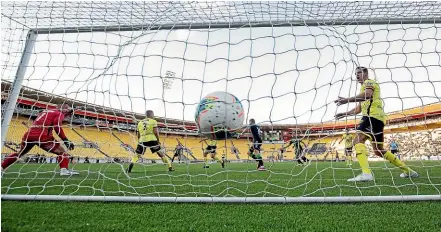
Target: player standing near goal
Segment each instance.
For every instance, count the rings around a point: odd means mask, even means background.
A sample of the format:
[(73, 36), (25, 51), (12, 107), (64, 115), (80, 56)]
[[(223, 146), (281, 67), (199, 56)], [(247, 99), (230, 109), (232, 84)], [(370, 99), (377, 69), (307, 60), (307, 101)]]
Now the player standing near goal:
[(344, 151), (346, 159), (346, 165), (348, 166), (352, 165), (352, 149), (353, 145), (352, 144), (354, 137), (352, 134), (349, 134), (349, 129), (346, 129), (345, 134), (344, 133), (341, 139), (340, 139), (338, 143), (341, 143), (343, 140), (345, 143), (345, 149)]
[[(295, 158), (299, 164), (303, 164), (309, 161), (304, 155), (303, 152), (303, 148), (306, 147), (306, 144), (302, 141), (298, 139), (291, 139), (288, 145), (282, 148), (284, 150), (288, 148), (292, 145), (294, 145), (295, 153)], [(302, 145), (303, 143), (303, 147)]]
[[(206, 149), (205, 149), (203, 154), (204, 160), (204, 164), (203, 168), (209, 168), (208, 161), (208, 154), (210, 154), (212, 159), (216, 160), (221, 163), (222, 168), (226, 167), (225, 166), (225, 161), (216, 156), (217, 142), (216, 140), (208, 140)], [(204, 141), (206, 140), (203, 140), (200, 142)]]
[(398, 143), (394, 140), (392, 140), (389, 146), (391, 151), (391, 153), (395, 155), (396, 154), (398, 159), (400, 159), (400, 155), (396, 153), (400, 152), (398, 150)]
[(55, 109), (45, 110), (40, 113), (34, 121), (32, 125), (24, 135), (23, 134), (20, 150), (16, 153), (14, 153), (5, 158), (1, 165), (2, 171), (14, 163), (20, 157), (26, 154), (36, 145), (48, 152), (56, 154), (60, 169), (60, 175), (63, 176), (78, 175), (79, 173), (68, 169), (70, 155), (66, 151), (53, 136), (52, 131), (55, 131), (58, 136), (63, 140), (66, 147), (70, 150), (74, 150), (74, 144), (68, 140), (61, 126), (65, 117), (70, 115), (73, 113), (73, 109), (66, 104), (58, 104)]
[(335, 102), (338, 106), (353, 102), (360, 102), (355, 108), (347, 112), (335, 114), (335, 118), (340, 119), (349, 116), (358, 114), (361, 112), (363, 116), (357, 128), (356, 135), (353, 142), (357, 158), (363, 173), (354, 178), (348, 179), (349, 182), (358, 181), (369, 181), (374, 180), (369, 166), (368, 159), (368, 151), (365, 145), (366, 140), (370, 139), (372, 144), (373, 150), (376, 155), (384, 158), (397, 167), (399, 167), (404, 172), (399, 176), (405, 178), (415, 178), (419, 176), (419, 174), (408, 167), (393, 154), (383, 148), (383, 144), (384, 140), (383, 133), (386, 117), (383, 108), (382, 100), (380, 97), (380, 88), (378, 84), (375, 80), (369, 79), (368, 73), (368, 69), (364, 67), (357, 67), (355, 74), (358, 82), (362, 85), (360, 92), (356, 97), (346, 98), (339, 97)]
[(181, 158), (182, 154), (183, 156), (183, 152), (184, 148), (183, 145), (179, 143), (176, 147), (174, 151), (174, 155), (171, 160), (172, 164), (173, 163), (175, 158), (177, 157), (178, 159), (179, 164), (181, 160)]
[(261, 140), (260, 134), (260, 130), (259, 126), (255, 124), (255, 119), (251, 119), (249, 120), (250, 128), (253, 138), (253, 144), (249, 150), (248, 155), (258, 162), (257, 169), (260, 171), (264, 171), (266, 170), (264, 166), (263, 160), (261, 154), (262, 138)]
[(138, 123), (137, 129), (138, 143), (136, 150), (135, 149), (136, 156), (132, 158), (131, 162), (127, 170), (127, 173), (131, 173), (131, 171), (134, 165), (138, 160), (146, 151), (147, 148), (150, 148), (151, 152), (157, 154), (168, 167), (169, 172), (174, 170), (161, 145), (159, 141), (159, 134), (157, 126), (157, 122), (154, 118), (154, 112), (151, 110), (146, 110), (146, 118), (142, 120)]

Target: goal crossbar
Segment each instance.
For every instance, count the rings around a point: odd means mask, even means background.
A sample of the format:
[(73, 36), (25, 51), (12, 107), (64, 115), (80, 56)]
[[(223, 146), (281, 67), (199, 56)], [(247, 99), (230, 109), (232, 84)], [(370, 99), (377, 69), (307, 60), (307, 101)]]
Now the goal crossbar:
[(146, 197), (124, 196), (83, 196), (61, 195), (8, 195), (2, 195), (2, 200), (31, 201), (71, 201), (94, 202), (126, 202), (149, 203), (159, 202), (172, 203), (327, 203), (362, 202), (396, 202), (419, 201), (441, 201), (441, 195), (411, 195), (389, 196), (350, 196), (328, 197)]
[[(355, 63), (365, 64), (374, 67), (378, 64), (372, 62), (374, 56), (386, 57), (385, 67), (380, 65), (376, 70), (389, 69), (388, 62), (398, 56), (421, 61), (410, 65), (405, 62), (392, 69), (406, 69), (410, 74), (411, 80), (396, 79), (400, 70), (394, 71), (398, 74), (389, 73), (391, 80), (386, 80), (383, 84), (411, 83), (415, 86), (424, 83), (433, 88), (435, 94), (426, 96), (415, 94), (422, 103), (422, 98), (439, 98), (434, 88), (437, 82), (430, 73), (439, 73), (432, 68), (438, 66), (439, 25), (441, 21), (441, 4), (434, 2), (392, 3), (319, 3), (246, 3), (173, 3), (145, 4), (141, 7), (125, 2), (118, 4), (109, 4), (104, 7), (83, 2), (66, 4), (37, 2), (21, 3), (2, 3), (2, 19), (7, 19), (5, 25), (11, 27), (5, 29), (4, 44), (2, 48), (10, 57), (4, 61), (3, 75), (10, 82), (8, 95), (2, 109), (2, 128), (1, 139), (2, 145), (6, 140), (9, 129), (18, 131), (12, 122), (19, 97), (23, 96), (23, 88), (27, 82), (42, 81), (49, 84), (53, 75), (60, 74), (56, 71), (40, 76), (46, 68), (54, 70), (64, 69), (62, 74), (71, 73), (72, 69), (85, 70), (104, 71), (97, 77), (110, 76), (138, 76), (130, 80), (146, 80), (150, 77), (159, 78), (163, 81), (170, 77), (160, 74), (165, 67), (181, 68), (164, 60), (178, 60), (182, 61), (182, 83), (192, 81), (183, 77), (194, 74), (183, 72), (192, 68), (193, 63), (204, 64), (195, 75), (203, 77), (199, 82), (203, 84), (213, 82), (205, 78), (210, 73), (220, 76), (214, 61), (222, 63), (226, 60), (228, 65), (240, 64), (250, 69), (237, 73), (238, 79), (226, 71), (227, 82), (251, 77), (251, 83), (255, 76), (263, 80), (267, 74), (274, 74), (279, 80), (283, 80), (283, 74), (299, 73), (294, 83), (284, 81), (283, 85), (300, 86), (304, 85), (306, 90), (288, 89), (286, 93), (293, 94), (296, 98), (293, 103), (307, 94), (315, 92), (315, 97), (324, 95), (318, 81), (308, 90), (306, 82), (296, 82), (304, 77), (313, 76), (309, 71), (318, 70), (317, 80), (323, 78), (322, 74), (328, 72), (327, 67), (335, 66), (334, 75), (325, 75), (329, 80), (323, 86), (338, 87), (334, 77), (341, 74), (341, 83), (351, 81), (344, 78)], [(395, 187), (396, 195), (380, 192), (378, 196), (370, 196), (373, 192), (367, 193), (371, 187), (349, 186), (360, 191), (351, 196), (342, 196), (344, 191), (329, 193), (334, 195), (327, 197), (326, 184), (348, 188), (333, 178), (346, 178), (355, 173), (356, 168), (347, 167), (345, 172), (338, 164), (319, 172), (319, 163), (313, 163), (317, 172), (311, 179), (304, 183), (296, 182), (300, 175), (312, 176), (304, 170), (293, 176), (293, 166), (288, 167), (291, 171), (274, 172), (270, 172), (271, 177), (263, 179), (259, 176), (249, 173), (250, 168), (246, 168), (246, 186), (242, 180), (235, 181), (235, 174), (231, 175), (227, 172), (219, 172), (232, 182), (222, 180), (214, 184), (217, 180), (204, 169), (207, 180), (209, 194), (197, 192), (206, 190), (206, 184), (200, 185), (196, 182), (174, 185), (164, 185), (160, 182), (141, 182), (140, 187), (136, 181), (127, 184), (118, 176), (114, 178), (110, 175), (106, 177), (122, 188), (130, 188), (129, 192), (120, 191), (121, 196), (87, 196), (77, 191), (73, 195), (63, 190), (59, 195), (47, 195), (48, 185), (44, 184), (44, 190), (38, 193), (33, 189), (25, 196), (18, 180), (23, 179), (22, 170), (16, 178), (13, 172), (4, 174), (14, 176), (3, 179), (3, 189), (7, 189), (1, 197), (2, 200), (34, 201), (78, 201), (101, 202), (133, 202), (208, 203), (313, 203), (390, 201), (394, 202), (415, 201), (441, 201), (441, 195), (438, 183), (433, 181), (438, 179), (439, 174), (432, 174), (429, 170), (435, 169), (441, 164), (417, 166), (428, 174), (427, 182), (414, 182), (404, 185), (392, 178), (392, 183), (383, 184), (375, 183), (375, 188)], [(126, 109), (114, 109), (109, 106), (101, 106), (89, 99), (84, 102), (84, 110), (124, 117), (131, 115), (142, 115)], [(136, 69), (130, 70), (131, 66), (143, 67), (158, 56), (162, 57), (159, 73), (142, 73), (149, 68)], [(146, 172), (146, 178), (157, 177), (163, 175), (155, 173), (154, 169), (162, 164), (143, 164), (144, 171), (152, 167), (152, 172)], [(257, 197), (249, 191), (256, 184), (259, 189), (262, 182), (266, 183), (263, 197)], [(425, 69), (427, 74), (426, 79), (418, 79), (409, 71), (414, 68)], [(308, 62), (303, 64), (298, 60), (291, 63), (293, 57), (316, 57), (318, 51), (317, 63)], [(180, 124), (184, 126), (188, 122), (170, 118), (168, 112), (159, 122)], [(109, 60), (108, 65), (101, 67), (101, 63), (82, 64), (92, 56), (103, 61)], [(122, 99), (133, 95), (103, 90), (94, 89), (93, 93), (108, 92)], [(275, 58), (272, 64), (272, 71), (262, 70), (257, 66), (271, 66), (269, 57), (277, 56), (277, 64), (288, 63), (277, 67)], [(317, 109), (313, 101), (310, 112), (319, 113), (324, 107), (328, 113), (328, 101)], [(391, 174), (397, 170), (383, 167), (379, 173), (379, 180), (384, 181), (390, 177), (382, 178), (386, 170)], [(207, 38), (202, 42), (194, 43), (205, 37), (191, 36), (187, 31), (200, 30), (197, 34), (207, 34)], [(273, 101), (270, 116), (272, 118), (275, 99), (281, 97), (274, 94), (275, 81), (270, 94)], [(237, 43), (230, 37), (235, 32), (243, 35), (243, 42)], [(125, 145), (122, 140), (118, 142), (100, 141), (101, 143), (119, 148), (121, 144)], [(186, 30), (187, 32), (172, 34), (178, 39), (170, 39), (165, 31)], [(171, 53), (165, 47), (175, 47), (185, 46), (183, 55), (176, 56), (179, 49), (172, 49)], [(94, 74), (82, 81), (83, 73), (73, 79), (79, 83), (93, 78)], [(324, 170), (332, 171), (332, 182), (323, 175)], [(315, 187), (324, 193), (319, 195), (307, 192)], [(147, 185), (154, 188), (155, 194), (143, 192)], [(79, 99), (67, 98), (58, 102), (74, 103)], [(87, 33), (102, 34), (114, 32), (104, 36), (98, 35), (87, 39)], [(433, 186), (429, 192), (420, 191), (420, 186)], [(185, 186), (201, 187), (190, 194)], [(402, 102), (411, 98), (398, 95), (393, 97)], [(52, 98), (37, 98), (43, 102), (56, 103)], [(159, 53), (150, 48), (160, 47), (163, 42), (165, 48)], [(256, 101), (264, 98), (250, 98), (251, 85), (246, 99)], [(106, 54), (95, 53), (99, 48), (108, 49)], [(280, 36), (287, 28), (293, 36)], [(35, 175), (45, 175), (39, 165)], [(398, 52), (398, 47), (390, 44), (405, 42)], [(198, 58), (197, 54), (203, 54), (200, 49), (206, 49), (205, 57)], [(333, 129), (334, 135), (339, 136), (344, 132)], [(194, 176), (187, 167), (186, 171), (190, 179)], [(224, 34), (229, 37), (217, 38), (216, 33)], [(50, 182), (56, 184), (59, 180), (52, 176)], [(271, 131), (276, 128), (274, 123), (279, 121), (271, 121)], [(237, 188), (241, 193), (235, 196), (237, 183), (242, 186)], [(108, 194), (103, 181), (102, 193)], [(20, 141), (16, 135), (8, 141)], [(162, 94), (161, 98), (164, 103), (170, 103)], [(418, 47), (420, 43), (422, 48), (416, 51), (409, 48)], [(277, 178), (287, 179), (287, 186)], [(270, 50), (253, 50), (261, 47), (269, 48)], [(209, 48), (218, 50), (212, 50), (215, 57), (208, 53)], [(96, 172), (88, 170), (87, 178)], [(293, 112), (292, 117), (297, 120), (298, 114)], [(304, 192), (300, 192), (300, 186), (306, 186)], [(161, 189), (171, 187), (175, 188), (172, 191)], [(404, 36), (395, 31), (399, 27)], [(228, 54), (221, 55), (221, 50), (228, 51)], [(422, 62), (423, 58), (428, 57), (427, 64)], [(130, 140), (131, 136), (126, 136), (125, 144)], [(417, 188), (416, 192), (409, 188), (411, 185)], [(77, 89), (75, 93), (84, 92), (84, 89)], [(90, 51), (84, 50), (89, 47), (82, 44), (90, 44)], [(223, 43), (218, 43), (211, 38), (219, 39)], [(165, 38), (151, 36), (156, 33)], [(25, 163), (26, 167), (34, 168), (31, 164)], [(180, 101), (184, 107), (191, 105)], [(245, 53), (233, 53), (242, 49)], [(331, 96), (329, 88), (325, 96)], [(415, 30), (419, 31), (418, 38), (412, 36), (417, 34)], [(129, 50), (138, 52), (144, 50), (144, 53), (134, 53)], [(186, 54), (196, 55), (194, 59)], [(133, 31), (142, 32), (129, 35)], [(114, 67), (117, 61), (122, 64)], [(172, 131), (166, 131), (170, 134), (177, 134)], [(86, 180), (79, 183), (87, 185)], [(379, 47), (384, 50), (375, 52)], [(258, 30), (265, 27), (270, 30)], [(418, 195), (425, 192), (430, 195)], [(70, 74), (62, 77), (71, 78)], [(72, 37), (81, 33), (76, 39)], [(70, 60), (76, 58), (75, 64)], [(329, 152), (323, 159), (327, 160)], [(317, 180), (320, 185), (314, 186)], [(64, 38), (63, 34), (71, 34)], [(88, 155), (88, 151), (80, 153)], [(245, 63), (249, 58), (251, 63)], [(98, 175), (97, 182), (102, 177)], [(194, 149), (202, 150), (199, 146)], [(222, 189), (225, 182), (227, 187)], [(421, 56), (415, 58), (416, 53)], [(214, 193), (220, 189), (221, 193)], [(242, 191), (244, 185), (247, 189)], [(173, 191), (173, 195), (168, 194)]]
[(379, 20), (368, 19), (352, 21), (354, 20), (308, 20), (286, 21), (260, 22), (256, 21), (252, 22), (226, 23), (209, 23), (173, 24), (169, 24), (155, 25), (151, 24), (137, 25), (126, 25), (104, 26), (71, 27), (49, 28), (36, 28), (30, 30), (38, 34), (72, 33), (108, 32), (138, 31), (149, 30), (174, 30), (219, 29), (233, 29), (257, 27), (261, 28), (274, 27), (280, 27), (319, 26), (332, 26), (365, 25), (381, 25), (390, 24), (388, 25), (397, 24), (434, 24), (441, 23), (441, 18), (425, 19), (420, 19), (399, 18), (395, 19)]

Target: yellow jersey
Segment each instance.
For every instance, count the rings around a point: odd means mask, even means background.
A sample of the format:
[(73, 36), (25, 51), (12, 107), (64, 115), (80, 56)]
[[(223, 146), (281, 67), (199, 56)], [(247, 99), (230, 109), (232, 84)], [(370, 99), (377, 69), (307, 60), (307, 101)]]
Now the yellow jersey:
[(383, 109), (383, 104), (382, 100), (380, 96), (380, 88), (377, 82), (373, 80), (369, 79), (365, 81), (361, 87), (360, 93), (364, 92), (368, 89), (369, 89), (373, 90), (373, 94), (371, 99), (361, 102), (361, 108), (363, 117), (364, 116), (372, 117), (381, 121), (385, 124), (386, 124), (386, 116)]
[(154, 130), (157, 126), (157, 121), (153, 119), (146, 118), (138, 123), (138, 128), (139, 138), (139, 142), (146, 142), (153, 141), (157, 141), (157, 139), (154, 133)]
[(215, 140), (208, 140), (207, 144), (210, 146), (216, 146), (217, 145), (217, 141)]
[(354, 136), (351, 134), (343, 134), (342, 139), (344, 140), (345, 144), (345, 148), (351, 148), (352, 146), (352, 144)]

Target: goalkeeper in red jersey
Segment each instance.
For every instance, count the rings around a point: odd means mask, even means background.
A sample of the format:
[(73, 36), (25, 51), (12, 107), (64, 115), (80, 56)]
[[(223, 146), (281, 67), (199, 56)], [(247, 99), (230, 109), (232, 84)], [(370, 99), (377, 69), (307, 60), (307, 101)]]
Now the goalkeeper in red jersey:
[(79, 173), (68, 169), (70, 155), (66, 151), (64, 147), (60, 146), (60, 143), (53, 136), (52, 131), (55, 131), (58, 136), (63, 140), (66, 147), (70, 150), (74, 150), (74, 144), (68, 140), (61, 126), (65, 117), (70, 115), (73, 113), (73, 109), (66, 104), (59, 104), (55, 109), (45, 110), (40, 113), (34, 121), (32, 125), (24, 135), (22, 139), (19, 151), (11, 154), (5, 158), (1, 165), (2, 169), (2, 173), (8, 167), (14, 163), (20, 157), (26, 154), (36, 145), (46, 151), (58, 155), (57, 160), (60, 167), (60, 175), (63, 176), (78, 175)]

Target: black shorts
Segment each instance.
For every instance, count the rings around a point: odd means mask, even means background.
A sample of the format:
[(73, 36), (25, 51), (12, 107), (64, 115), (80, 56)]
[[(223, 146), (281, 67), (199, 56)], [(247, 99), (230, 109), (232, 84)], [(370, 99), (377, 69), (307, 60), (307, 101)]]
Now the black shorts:
[(360, 123), (357, 128), (357, 131), (359, 131), (363, 132), (371, 137), (372, 142), (381, 143), (385, 142), (384, 141), (383, 133), (384, 127), (384, 123), (381, 121), (377, 119), (371, 117), (363, 116)]
[(345, 148), (345, 152), (348, 153), (352, 153), (352, 148)]
[(174, 157), (176, 157), (182, 155), (183, 152), (181, 151), (175, 151), (174, 153)]
[(152, 151), (150, 152), (155, 153), (161, 150), (161, 148), (158, 142), (159, 141), (150, 141), (148, 142), (143, 142), (138, 144), (135, 153), (143, 155), (148, 147)]
[(256, 150), (260, 152), (261, 151), (262, 141), (257, 141), (253, 142), (253, 144), (250, 149), (250, 152), (254, 152)]
[(217, 146), (210, 146), (210, 145), (206, 147), (206, 151), (210, 153), (216, 153), (216, 150)]
[(398, 150), (391, 150), (391, 153), (394, 154), (398, 153)]

